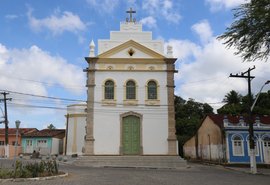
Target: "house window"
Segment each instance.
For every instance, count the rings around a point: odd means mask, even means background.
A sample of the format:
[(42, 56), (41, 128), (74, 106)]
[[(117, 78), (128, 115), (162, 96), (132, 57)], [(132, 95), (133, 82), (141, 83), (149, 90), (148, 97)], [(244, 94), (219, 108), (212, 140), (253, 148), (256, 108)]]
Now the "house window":
[(47, 147), (47, 140), (37, 140), (37, 147)]
[(152, 100), (156, 100), (157, 98), (157, 83), (155, 81), (151, 80), (152, 81), (149, 81), (147, 85), (148, 95), (148, 99)]
[(105, 90), (104, 94), (105, 92), (104, 97), (106, 99), (114, 99), (114, 82), (111, 80), (109, 80), (105, 82)]
[(241, 137), (236, 135), (237, 136), (234, 136), (232, 140), (233, 148), (233, 155), (236, 156), (242, 156), (244, 155), (243, 140)]
[(32, 140), (26, 140), (26, 145), (28, 146), (32, 146)]
[(268, 137), (266, 137), (263, 139), (264, 145), (264, 147), (269, 148), (270, 148), (270, 137), (266, 136)]
[(16, 145), (16, 141), (13, 141), (12, 144), (14, 147)]
[(134, 81), (131, 80), (127, 82), (126, 85), (126, 99), (136, 99), (136, 85)]
[(0, 141), (0, 145), (5, 145), (5, 142), (4, 141)]

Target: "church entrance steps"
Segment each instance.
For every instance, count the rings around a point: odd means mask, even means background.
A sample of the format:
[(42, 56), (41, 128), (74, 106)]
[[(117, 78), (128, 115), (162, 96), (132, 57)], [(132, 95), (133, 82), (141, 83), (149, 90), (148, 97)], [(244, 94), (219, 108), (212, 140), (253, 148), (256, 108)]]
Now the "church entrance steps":
[(187, 164), (185, 160), (178, 156), (81, 156), (76, 161), (75, 159), (74, 164), (78, 166), (101, 167), (131, 167), (140, 168), (138, 167), (145, 168), (171, 168), (175, 169), (180, 168), (186, 168)]

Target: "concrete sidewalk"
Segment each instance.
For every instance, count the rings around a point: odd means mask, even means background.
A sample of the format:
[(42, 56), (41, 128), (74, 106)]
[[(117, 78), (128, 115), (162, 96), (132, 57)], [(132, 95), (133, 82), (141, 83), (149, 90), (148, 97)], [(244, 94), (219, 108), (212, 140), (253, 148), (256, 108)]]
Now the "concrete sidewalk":
[[(224, 168), (236, 171), (241, 171), (239, 172), (247, 173), (251, 174), (251, 171), (249, 167), (236, 167), (228, 166), (224, 166)], [(270, 177), (270, 169), (268, 168), (257, 168), (257, 175), (269, 175)]]

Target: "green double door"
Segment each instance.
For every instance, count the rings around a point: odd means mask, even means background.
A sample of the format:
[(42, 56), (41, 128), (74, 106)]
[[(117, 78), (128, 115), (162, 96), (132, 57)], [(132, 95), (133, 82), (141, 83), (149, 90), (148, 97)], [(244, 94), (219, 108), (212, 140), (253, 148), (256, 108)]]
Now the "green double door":
[(139, 118), (135, 116), (128, 116), (123, 118), (123, 154), (126, 155), (139, 155), (140, 153), (140, 118)]

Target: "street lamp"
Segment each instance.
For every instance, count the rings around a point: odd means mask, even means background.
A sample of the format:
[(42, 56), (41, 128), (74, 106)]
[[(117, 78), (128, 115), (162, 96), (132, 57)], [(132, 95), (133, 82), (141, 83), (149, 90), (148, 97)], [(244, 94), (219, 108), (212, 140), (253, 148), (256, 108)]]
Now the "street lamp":
[(267, 80), (261, 88), (259, 92), (256, 97), (256, 98), (251, 107), (251, 112), (252, 112), (259, 97), (259, 94), (260, 96), (262, 89), (263, 91), (264, 86), (270, 83), (270, 80), (268, 80), (268, 82)]
[(17, 152), (18, 140), (18, 133), (20, 125), (20, 121), (18, 120), (15, 121), (16, 129), (16, 135), (15, 146), (14, 161), (14, 178), (16, 178), (16, 156)]
[[(4, 113), (0, 105), (0, 109), (2, 113), (1, 119), (2, 118), (4, 118)], [(1, 121), (0, 120), (0, 124), (5, 123), (5, 120)]]
[[(256, 174), (257, 172), (256, 160), (254, 144), (254, 135), (253, 124), (250, 124), (250, 162), (251, 168), (251, 173)], [(265, 82), (258, 93), (255, 100), (250, 108), (250, 121), (251, 123), (251, 118), (252, 112), (259, 97), (265, 85), (269, 84), (270, 82), (270, 80), (269, 80)], [(251, 147), (252, 146), (253, 144), (253, 147)]]

